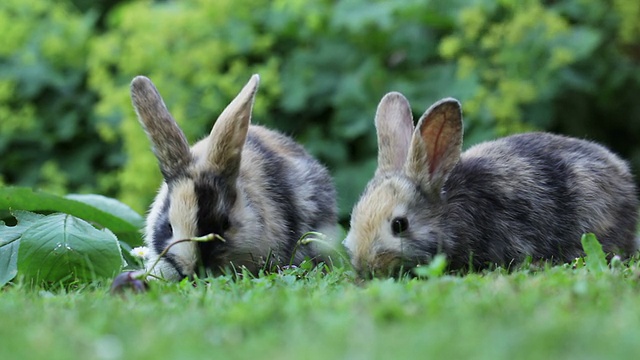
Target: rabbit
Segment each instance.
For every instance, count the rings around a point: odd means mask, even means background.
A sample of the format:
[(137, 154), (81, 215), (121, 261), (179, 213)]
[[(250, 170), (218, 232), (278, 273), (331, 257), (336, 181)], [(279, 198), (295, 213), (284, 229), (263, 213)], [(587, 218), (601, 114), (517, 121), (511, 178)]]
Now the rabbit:
[(638, 200), (633, 178), (626, 163), (603, 146), (584, 140), (541, 132), (525, 133), (478, 144), (461, 153), (463, 130), (461, 104), (453, 98), (445, 98), (432, 105), (419, 120), (415, 129), (409, 104), (402, 94), (393, 91), (382, 98), (375, 115), (378, 143), (378, 167), (352, 211), (350, 229), (343, 243), (357, 273), (362, 277), (379, 276), (397, 276), (408, 273), (411, 268), (427, 263), (438, 253), (445, 254), (450, 271), (479, 270), (494, 266), (510, 267), (528, 258), (555, 263), (569, 262), (582, 255), (581, 234), (595, 232), (605, 252), (629, 256), (638, 249), (635, 237), (638, 215)]
[(150, 250), (147, 268), (154, 264), (167, 245), (177, 240), (213, 234), (223, 238), (207, 242), (182, 242), (174, 245), (151, 271), (151, 275), (173, 281), (198, 275), (222, 274), (226, 269), (246, 269), (254, 274), (264, 266), (298, 264), (308, 257), (316, 261), (325, 260), (313, 244), (299, 246), (298, 241), (308, 231), (319, 231), (331, 236), (337, 228), (336, 192), (328, 170), (289, 137), (261, 126), (250, 124), (253, 103), (259, 82), (259, 76), (254, 74), (237, 96), (219, 116), (208, 136), (190, 148), (185, 136), (167, 109), (157, 89), (149, 79), (143, 76), (136, 76), (131, 83), (132, 102), (138, 117), (150, 140), (164, 180), (146, 218), (145, 243)]

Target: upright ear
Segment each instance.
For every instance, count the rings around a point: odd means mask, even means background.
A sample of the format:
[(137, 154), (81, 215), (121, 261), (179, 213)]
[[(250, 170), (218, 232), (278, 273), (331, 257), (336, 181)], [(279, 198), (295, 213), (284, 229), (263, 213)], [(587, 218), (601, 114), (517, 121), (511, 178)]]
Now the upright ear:
[(213, 127), (208, 140), (209, 144), (208, 159), (210, 164), (215, 172), (231, 177), (238, 175), (240, 166), (241, 154), (247, 135), (250, 123), (253, 105), (259, 82), (259, 76), (255, 73), (233, 101), (229, 104), (218, 118)]
[(375, 122), (378, 140), (378, 167), (376, 171), (376, 175), (387, 172), (401, 170), (406, 160), (413, 129), (413, 119), (409, 103), (403, 95), (397, 92), (392, 92), (385, 95), (380, 102), (378, 106), (375, 118)]
[(445, 98), (432, 105), (419, 120), (412, 138), (411, 146), (405, 168), (406, 173), (421, 184), (424, 191), (435, 194), (439, 194), (451, 171), (460, 159), (463, 133), (462, 116), (460, 103), (452, 98)]
[(185, 136), (167, 109), (159, 93), (151, 80), (143, 76), (136, 76), (131, 83), (131, 90), (132, 102), (139, 119), (153, 145), (153, 151), (158, 160), (163, 177), (168, 182), (182, 175), (191, 161), (191, 155), (189, 146)]

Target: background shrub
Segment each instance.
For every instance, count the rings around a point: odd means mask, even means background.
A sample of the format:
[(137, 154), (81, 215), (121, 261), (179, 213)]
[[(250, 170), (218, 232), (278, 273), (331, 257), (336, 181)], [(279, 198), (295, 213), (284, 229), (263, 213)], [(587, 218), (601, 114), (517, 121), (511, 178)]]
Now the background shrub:
[(113, 144), (105, 143), (97, 133), (95, 125), (97, 120), (91, 113), (96, 100), (96, 94), (87, 88), (86, 80), (87, 72), (86, 62), (89, 54), (89, 45), (94, 34), (95, 14), (79, 12), (66, 2), (41, 0), (3, 0), (0, 4), (0, 60), (0, 175), (4, 182), (40, 187), (60, 193), (70, 189), (76, 191), (108, 191), (109, 174), (123, 164), (123, 159), (119, 152), (111, 150), (119, 141), (118, 137), (113, 139)]
[(403, 92), (411, 102), (416, 118), (439, 97), (454, 96), (462, 100), (465, 114), (465, 146), (499, 136), (530, 130), (548, 130), (601, 141), (631, 161), (637, 174), (640, 167), (640, 104), (637, 100), (640, 87), (640, 3), (622, 0), (426, 1), (304, 0), (83, 1), (7, 0), (0, 5), (0, 25), (3, 34), (0, 55), (0, 167), (5, 182), (72, 191), (95, 191), (116, 196), (140, 211), (148, 206), (160, 180), (159, 170), (130, 104), (128, 86), (134, 75), (145, 74), (155, 82), (170, 109), (192, 143), (208, 133), (217, 115), (253, 73), (260, 73), (262, 80), (253, 120), (292, 135), (330, 167), (338, 187), (342, 219), (347, 219), (352, 205), (375, 169), (376, 139), (372, 120), (378, 100), (391, 89)]

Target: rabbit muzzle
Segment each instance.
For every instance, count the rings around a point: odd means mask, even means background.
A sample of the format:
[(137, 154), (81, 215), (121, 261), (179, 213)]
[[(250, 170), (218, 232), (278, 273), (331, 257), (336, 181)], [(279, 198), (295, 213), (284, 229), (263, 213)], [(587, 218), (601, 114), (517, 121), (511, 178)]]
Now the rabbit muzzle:
[(411, 269), (415, 267), (417, 264), (414, 260), (403, 257), (402, 255), (391, 251), (386, 251), (376, 254), (372, 259), (360, 261), (360, 264), (354, 264), (358, 276), (364, 279), (383, 278), (393, 277), (398, 278), (412, 274), (411, 273)]

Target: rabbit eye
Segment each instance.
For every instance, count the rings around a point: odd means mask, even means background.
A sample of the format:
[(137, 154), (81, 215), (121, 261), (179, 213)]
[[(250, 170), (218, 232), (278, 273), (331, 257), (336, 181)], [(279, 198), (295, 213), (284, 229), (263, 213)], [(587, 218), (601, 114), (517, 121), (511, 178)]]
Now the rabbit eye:
[(223, 233), (224, 232), (225, 232), (231, 227), (231, 223), (230, 223), (229, 219), (225, 218), (224, 220), (223, 218), (221, 225)]
[(408, 222), (407, 218), (403, 217), (397, 217), (392, 220), (391, 225), (392, 231), (395, 236), (399, 235), (401, 234), (407, 230), (409, 225)]

